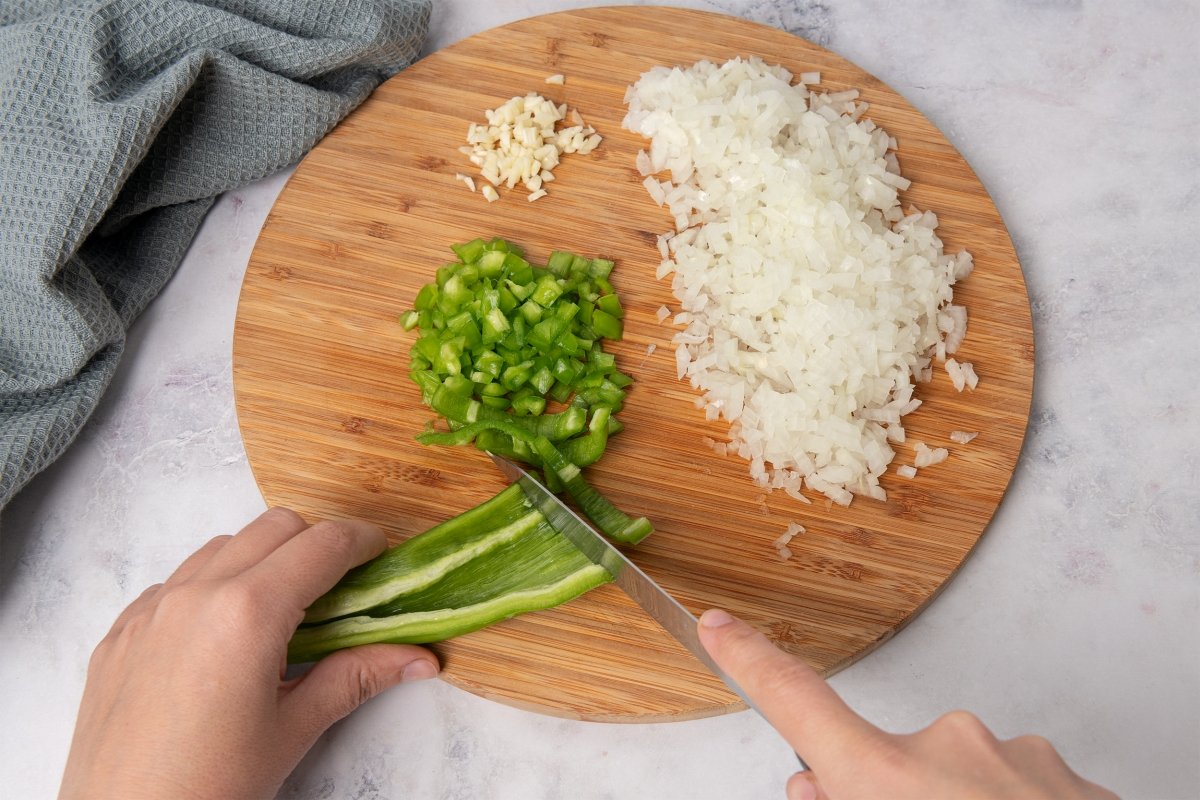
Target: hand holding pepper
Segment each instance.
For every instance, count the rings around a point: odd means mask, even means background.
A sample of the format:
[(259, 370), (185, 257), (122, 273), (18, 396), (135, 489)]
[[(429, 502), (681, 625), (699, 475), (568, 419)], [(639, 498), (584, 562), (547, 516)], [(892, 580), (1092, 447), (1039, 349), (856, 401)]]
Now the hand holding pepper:
[[(360, 521), (324, 522), (310, 527), (291, 511), (273, 508), (233, 537), (216, 537), (186, 560), (165, 583), (149, 588), (122, 613), (93, 655), (60, 797), (116, 798), (167, 797), (216, 798), (271, 797), (315, 740), (330, 725), (385, 688), (398, 682), (433, 677), (439, 668), (433, 654), (417, 646), (373, 644), (335, 652), (298, 679), (283, 680), (287, 644), (307, 607), (350, 569), (382, 552), (386, 544), (381, 530)], [(857, 716), (816, 673), (745, 624), (717, 610), (703, 615), (699, 634), (716, 662), (743, 686), (775, 727), (808, 761), (814, 771), (796, 774), (787, 786), (791, 800), (978, 798), (982, 800), (1112, 800), (1116, 795), (1075, 775), (1046, 741), (1034, 736), (999, 742), (973, 715), (955, 711), (914, 735), (890, 735)]]
[(778, 649), (765, 636), (721, 610), (711, 610), (701, 616), (699, 631), (703, 643), (717, 664), (736, 680), (793, 748), (802, 754), (812, 771), (794, 774), (787, 787), (788, 800), (944, 800), (1116, 800), (1116, 795), (1075, 775), (1046, 740), (1028, 735), (1001, 742), (974, 716), (961, 710), (947, 714), (922, 731), (908, 735), (891, 735), (873, 726), (848, 707), (825, 681), (804, 663)]
[(374, 644), (338, 652), (322, 660), (302, 677), (284, 681), (285, 649), (307, 606), (352, 568), (381, 553), (387, 544), (381, 530), (360, 521), (322, 522), (311, 526), (287, 509), (271, 509), (234, 536), (216, 537), (191, 556), (162, 584), (149, 587), (119, 617), (94, 652), (60, 794), (61, 798), (235, 798), (272, 796), (322, 731), (371, 697), (398, 682), (433, 677), (439, 668), (431, 652), (416, 646)]

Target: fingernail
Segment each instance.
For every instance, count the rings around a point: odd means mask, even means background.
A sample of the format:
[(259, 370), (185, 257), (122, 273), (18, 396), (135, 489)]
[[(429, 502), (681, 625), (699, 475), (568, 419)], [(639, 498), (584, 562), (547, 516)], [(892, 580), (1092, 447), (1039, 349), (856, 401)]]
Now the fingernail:
[(723, 626), (733, 622), (733, 617), (728, 613), (721, 609), (709, 609), (700, 616), (699, 621), (702, 626), (709, 628), (715, 628)]
[(788, 783), (788, 800), (817, 800), (818, 796), (818, 791), (816, 786), (806, 777), (801, 779), (794, 779)]
[(437, 668), (431, 661), (424, 659), (417, 659), (405, 666), (402, 673), (402, 682), (409, 682), (429, 679), (435, 677), (438, 672)]

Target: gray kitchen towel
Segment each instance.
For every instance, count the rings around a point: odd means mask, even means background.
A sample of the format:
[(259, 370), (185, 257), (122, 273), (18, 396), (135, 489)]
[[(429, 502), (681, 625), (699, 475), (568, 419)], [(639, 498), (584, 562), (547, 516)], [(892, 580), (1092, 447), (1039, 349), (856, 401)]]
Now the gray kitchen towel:
[(128, 326), (171, 277), (217, 194), (292, 165), (381, 82), (417, 58), (428, 27), (431, 3), (425, 0), (103, 0), (91, 1), (7, 0), (0, 4), (0, 506), (67, 448), (98, 403), (120, 360)]

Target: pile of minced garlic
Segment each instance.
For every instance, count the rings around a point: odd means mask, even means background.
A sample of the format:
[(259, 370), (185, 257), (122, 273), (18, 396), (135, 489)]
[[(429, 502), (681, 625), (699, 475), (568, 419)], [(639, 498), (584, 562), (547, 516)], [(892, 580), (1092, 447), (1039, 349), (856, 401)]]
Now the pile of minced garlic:
[[(570, 113), (573, 125), (556, 130), (556, 125), (568, 116), (566, 104), (556, 104), (533, 91), (526, 95), (514, 97), (499, 107), (485, 112), (486, 124), (471, 123), (467, 133), (467, 145), (459, 148), (478, 169), (484, 181), (481, 192), (490, 203), (499, 199), (498, 187), (515, 188), (519, 183), (528, 191), (527, 198), (531, 203), (547, 195), (546, 186), (555, 179), (553, 171), (563, 154), (592, 152), (603, 139), (574, 109)], [(475, 192), (475, 179), (459, 172), (455, 177)], [(547, 83), (562, 84), (561, 75), (547, 78)]]

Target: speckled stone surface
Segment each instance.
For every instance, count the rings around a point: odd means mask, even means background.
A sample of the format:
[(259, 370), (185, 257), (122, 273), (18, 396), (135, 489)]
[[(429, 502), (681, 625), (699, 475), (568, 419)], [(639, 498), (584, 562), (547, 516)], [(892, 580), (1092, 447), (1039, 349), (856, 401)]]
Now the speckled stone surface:
[[(829, 47), (890, 84), (939, 126), (978, 172), (1009, 226), (1024, 267), (1034, 312), (1038, 357), (1033, 416), (1024, 453), (1007, 496), (977, 551), (929, 609), (885, 646), (831, 680), (852, 706), (885, 729), (912, 731), (952, 708), (972, 708), (1002, 737), (1037, 731), (1051, 739), (1075, 769), (1130, 799), (1179, 800), (1200, 797), (1200, 474), (1200, 319), (1195, 244), (1200, 237), (1200, 111), (1190, 98), (1200, 71), (1200, 6), (1185, 2), (1136, 6), (1114, 0), (996, 0), (972, 4), (723, 0), (675, 3), (734, 14), (782, 27)], [(214, 208), (176, 277), (135, 326), (123, 368), (96, 416), (68, 454), (21, 493), (0, 519), (0, 797), (53, 797), (66, 753), (90, 651), (123, 607), (212, 535), (234, 531), (264, 508), (241, 447), (231, 396), (230, 348), (239, 284), (255, 239), (287, 173), (227, 194)], [(400, 687), (371, 702), (324, 736), (281, 791), (285, 798), (779, 798), (794, 763), (776, 734), (750, 713), (683, 723), (630, 726), (575, 722), (544, 717), (483, 700), (437, 681)], [(436, 9), (429, 51), (511, 19), (585, 4), (547, 0), (482, 4), (451, 0)]]

